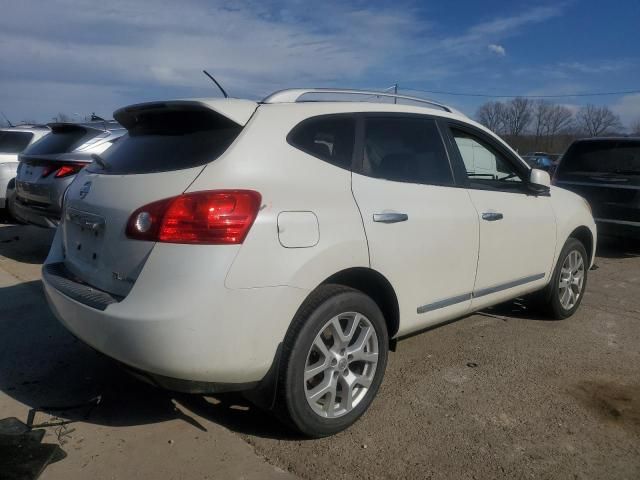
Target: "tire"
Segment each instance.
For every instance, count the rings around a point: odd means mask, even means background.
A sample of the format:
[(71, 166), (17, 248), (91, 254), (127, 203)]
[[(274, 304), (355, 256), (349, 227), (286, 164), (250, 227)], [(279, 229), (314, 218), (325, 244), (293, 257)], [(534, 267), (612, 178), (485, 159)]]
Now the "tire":
[[(550, 282), (540, 293), (537, 297), (536, 301), (543, 312), (553, 319), (559, 320), (567, 318), (573, 315), (579, 307), (585, 292), (587, 284), (589, 265), (588, 256), (584, 245), (578, 240), (572, 237), (566, 242), (560, 254)], [(566, 272), (570, 262), (569, 255), (579, 256), (577, 261), (582, 267), (582, 281), (579, 288), (570, 287), (573, 294), (578, 296), (572, 301), (567, 301), (567, 296), (561, 288), (560, 283), (561, 277), (566, 277)], [(578, 279), (572, 274), (571, 279)]]
[[(296, 313), (283, 344), (282, 368), (279, 374), (276, 410), (281, 419), (305, 436), (317, 438), (334, 434), (349, 427), (366, 411), (376, 394), (383, 379), (388, 356), (388, 333), (383, 315), (376, 303), (360, 291), (339, 285), (324, 285), (315, 290)], [(310, 375), (305, 381), (305, 371), (311, 371)], [(339, 326), (342, 336), (336, 333)]]

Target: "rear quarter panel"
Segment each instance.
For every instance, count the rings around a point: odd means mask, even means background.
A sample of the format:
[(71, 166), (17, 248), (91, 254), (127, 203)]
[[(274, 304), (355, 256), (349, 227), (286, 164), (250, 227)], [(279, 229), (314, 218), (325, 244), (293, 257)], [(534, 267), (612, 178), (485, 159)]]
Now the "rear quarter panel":
[[(286, 142), (286, 136), (295, 125), (310, 115), (308, 109), (301, 109), (299, 105), (270, 105), (260, 107), (226, 155), (208, 165), (188, 191), (237, 188), (257, 190), (262, 196), (261, 209), (227, 276), (225, 284), (230, 289), (278, 286), (289, 286), (311, 290), (332, 274), (349, 267), (369, 267), (368, 249), (361, 218), (351, 192), (351, 172), (332, 165), (295, 148)], [(314, 245), (303, 248), (287, 248), (279, 241), (278, 216), (282, 212), (314, 212), (320, 239)]]

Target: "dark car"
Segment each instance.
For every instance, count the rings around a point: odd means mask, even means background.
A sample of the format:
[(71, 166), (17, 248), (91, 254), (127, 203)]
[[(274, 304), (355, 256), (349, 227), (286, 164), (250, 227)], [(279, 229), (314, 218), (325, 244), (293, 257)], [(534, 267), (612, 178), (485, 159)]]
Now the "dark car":
[(100, 154), (126, 133), (125, 129), (116, 122), (99, 121), (84, 124), (64, 123), (50, 123), (51, 133), (22, 152), (15, 182), (16, 191), (12, 199), (11, 210), (12, 214), (21, 221), (43, 227), (55, 228), (60, 220), (63, 197), (66, 190), (80, 170), (94, 161), (93, 155)]
[(555, 174), (554, 183), (558, 186), (575, 192), (587, 199), (591, 206), (598, 228), (599, 234), (640, 238), (640, 137), (621, 137), (619, 138), (597, 138), (578, 140), (572, 144), (562, 158)]

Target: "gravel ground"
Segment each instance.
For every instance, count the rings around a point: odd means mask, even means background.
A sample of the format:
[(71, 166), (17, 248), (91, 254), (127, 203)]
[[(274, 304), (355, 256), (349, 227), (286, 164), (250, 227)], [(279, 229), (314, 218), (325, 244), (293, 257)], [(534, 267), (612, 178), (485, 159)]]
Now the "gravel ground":
[(598, 269), (590, 272), (588, 290), (578, 314), (564, 321), (548, 321), (516, 301), (481, 315), (475, 315), (400, 342), (397, 353), (391, 355), (383, 386), (370, 411), (353, 428), (333, 438), (311, 441), (292, 441), (246, 436), (259, 453), (275, 464), (307, 478), (428, 478), (436, 479), (525, 478), (640, 478), (640, 248), (612, 243), (602, 245), (597, 259)]
[[(57, 417), (73, 420), (67, 429), (49, 429), (44, 441), (61, 443), (69, 457), (49, 467), (42, 478), (290, 478), (446, 478), (465, 479), (520, 478), (640, 478), (640, 246), (610, 242), (599, 245), (598, 269), (590, 272), (588, 290), (578, 314), (564, 322), (547, 321), (517, 301), (452, 323), (400, 342), (396, 353), (391, 354), (384, 384), (370, 411), (350, 430), (323, 440), (302, 440), (237, 396), (201, 397), (168, 394), (136, 382), (66, 333), (47, 310), (39, 280), (39, 270), (52, 236), (47, 231), (21, 226), (0, 227), (0, 416), (15, 416), (25, 421), (30, 408), (79, 404), (78, 408), (60, 412), (50, 408), (36, 413), (36, 420), (47, 421)], [(100, 394), (97, 407), (90, 402)]]

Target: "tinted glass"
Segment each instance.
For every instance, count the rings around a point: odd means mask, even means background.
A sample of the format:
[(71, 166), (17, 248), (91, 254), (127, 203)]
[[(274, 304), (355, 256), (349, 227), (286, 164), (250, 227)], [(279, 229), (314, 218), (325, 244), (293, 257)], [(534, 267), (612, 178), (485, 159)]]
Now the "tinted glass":
[(0, 131), (0, 153), (20, 153), (27, 147), (33, 136), (33, 134), (28, 132), (20, 132)]
[(95, 162), (89, 166), (87, 170), (107, 174), (132, 174), (168, 171), (190, 168), (208, 163), (216, 159), (230, 146), (243, 128), (214, 112), (202, 110), (181, 111), (161, 110), (147, 114), (139, 114), (138, 123), (129, 128), (129, 133), (123, 136), (108, 149), (101, 156), (109, 166), (108, 170), (102, 170)]
[(592, 141), (578, 142), (572, 145), (563, 158), (558, 169), (558, 176), (565, 174), (577, 175), (608, 174), (633, 175), (640, 175), (640, 141), (626, 141), (605, 140), (601, 141)]
[(519, 188), (524, 182), (517, 171), (507, 159), (481, 138), (456, 129), (452, 129), (453, 136), (464, 164), (470, 186), (474, 187), (500, 189), (508, 189)]
[(27, 155), (43, 155), (70, 152), (92, 138), (100, 134), (100, 130), (87, 129), (80, 127), (72, 127), (72, 128), (55, 131), (55, 129), (49, 134), (37, 141), (23, 152)]
[(373, 177), (402, 182), (438, 185), (452, 185), (454, 182), (447, 155), (438, 130), (434, 120), (426, 118), (404, 117), (367, 118), (366, 124), (365, 143), (363, 166), (364, 172)]
[(355, 132), (355, 120), (349, 116), (328, 116), (308, 119), (297, 126), (288, 137), (288, 142), (293, 146), (309, 154), (340, 167), (347, 169), (351, 169)]

